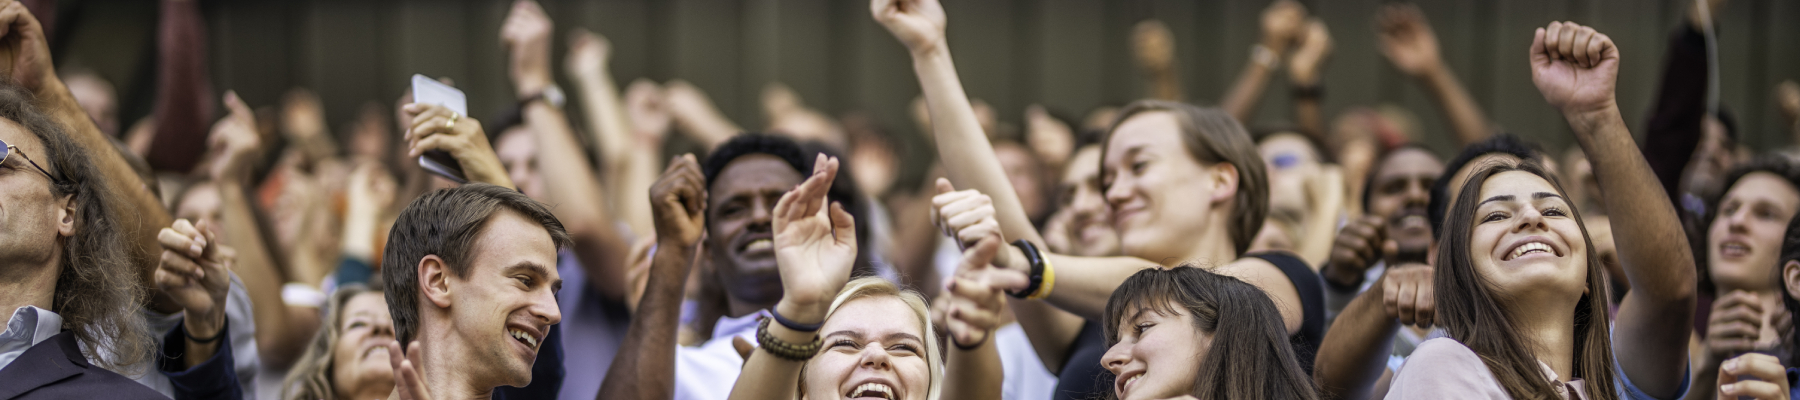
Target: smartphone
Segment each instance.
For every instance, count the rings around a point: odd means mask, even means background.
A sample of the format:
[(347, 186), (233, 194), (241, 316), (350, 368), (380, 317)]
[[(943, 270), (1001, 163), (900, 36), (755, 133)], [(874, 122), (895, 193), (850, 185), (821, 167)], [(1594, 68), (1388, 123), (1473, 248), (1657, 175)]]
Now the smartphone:
[[(411, 80), (414, 103), (421, 103), (441, 105), (462, 116), (468, 116), (466, 95), (460, 90), (420, 74), (414, 74)], [(464, 184), (468, 181), (458, 162), (448, 152), (434, 150), (423, 153), (418, 162), (421, 168), (460, 184)]]

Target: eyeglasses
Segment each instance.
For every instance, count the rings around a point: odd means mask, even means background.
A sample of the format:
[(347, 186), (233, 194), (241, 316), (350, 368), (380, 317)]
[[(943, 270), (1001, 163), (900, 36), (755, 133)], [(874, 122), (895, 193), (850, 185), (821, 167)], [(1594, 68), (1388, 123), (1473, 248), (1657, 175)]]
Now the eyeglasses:
[(18, 147), (15, 145), (8, 144), (0, 140), (0, 165), (2, 165), (14, 154), (18, 154), (33, 167), (42, 173), (53, 182), (58, 183), (63, 182), (37, 164), (22, 152), (18, 151)]

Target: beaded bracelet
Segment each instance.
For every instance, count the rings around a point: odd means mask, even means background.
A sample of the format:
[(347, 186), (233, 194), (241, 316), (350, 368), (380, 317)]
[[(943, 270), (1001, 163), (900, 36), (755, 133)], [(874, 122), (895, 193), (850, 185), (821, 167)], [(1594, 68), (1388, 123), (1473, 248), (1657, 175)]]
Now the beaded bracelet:
[(815, 335), (811, 342), (806, 344), (792, 344), (775, 337), (769, 330), (771, 319), (762, 319), (757, 330), (757, 338), (760, 348), (769, 353), (783, 359), (803, 362), (808, 360), (818, 353), (822, 346), (822, 339)]

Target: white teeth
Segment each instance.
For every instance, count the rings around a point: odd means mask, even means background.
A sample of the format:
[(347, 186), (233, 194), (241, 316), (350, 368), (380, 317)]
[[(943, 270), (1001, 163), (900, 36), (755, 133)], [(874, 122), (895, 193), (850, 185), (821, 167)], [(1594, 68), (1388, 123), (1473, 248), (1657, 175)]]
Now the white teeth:
[(1534, 242), (1522, 245), (1517, 248), (1511, 253), (1510, 258), (1517, 258), (1533, 252), (1539, 252), (1552, 253), (1552, 249), (1549, 245), (1539, 242)]
[(865, 383), (857, 387), (850, 392), (850, 397), (855, 398), (878, 396), (887, 399), (895, 399), (896, 397), (892, 390), (892, 388), (884, 384), (876, 383)]
[(522, 331), (515, 329), (509, 329), (508, 332), (513, 338), (523, 341), (530, 347), (534, 349), (538, 348), (538, 340), (534, 337)]
[(773, 247), (771, 239), (759, 239), (752, 242), (745, 247), (744, 251), (755, 251), (769, 249)]
[(1142, 376), (1141, 374), (1139, 375), (1133, 376), (1133, 377), (1127, 380), (1126, 385), (1128, 387), (1133, 384), (1136, 380), (1140, 379)]

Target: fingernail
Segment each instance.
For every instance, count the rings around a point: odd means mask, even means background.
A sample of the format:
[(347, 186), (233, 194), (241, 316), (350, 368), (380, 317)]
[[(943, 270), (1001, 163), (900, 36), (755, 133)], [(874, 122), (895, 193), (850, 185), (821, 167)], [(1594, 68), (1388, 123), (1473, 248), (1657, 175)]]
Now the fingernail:
[(198, 255), (203, 253), (203, 247), (198, 244), (194, 244), (190, 246), (190, 250), (192, 254)]

